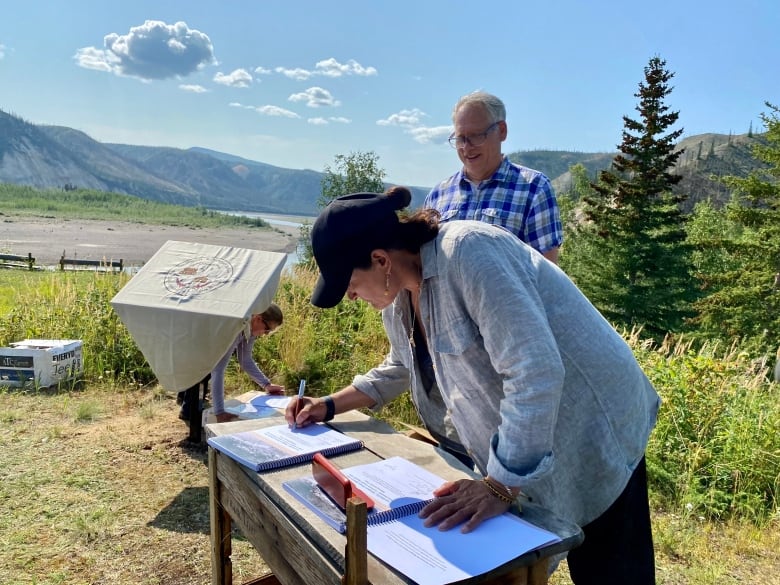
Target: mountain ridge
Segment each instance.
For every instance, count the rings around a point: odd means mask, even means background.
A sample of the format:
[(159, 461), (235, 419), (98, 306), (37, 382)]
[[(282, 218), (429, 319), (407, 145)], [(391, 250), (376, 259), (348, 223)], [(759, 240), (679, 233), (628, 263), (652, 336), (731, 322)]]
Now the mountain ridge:
[[(221, 210), (237, 210), (297, 215), (317, 215), (323, 173), (308, 169), (288, 169), (201, 147), (185, 149), (97, 142), (82, 131), (62, 126), (33, 124), (0, 110), (0, 182), (28, 185), (38, 188), (84, 188), (128, 194), (163, 202)], [(752, 158), (752, 146), (759, 139), (751, 134), (727, 135), (710, 133), (684, 138), (677, 147), (686, 149), (675, 170), (683, 179), (674, 189), (689, 196), (685, 205), (689, 209), (695, 202), (707, 198), (721, 204), (729, 197), (726, 188), (715, 179), (724, 175), (744, 176), (759, 164)], [(510, 160), (541, 171), (551, 179), (557, 193), (569, 191), (571, 183), (570, 166), (581, 163), (594, 179), (599, 171), (609, 168), (616, 153), (593, 153), (539, 149), (509, 153)], [(421, 205), (430, 187), (410, 186), (413, 208)]]

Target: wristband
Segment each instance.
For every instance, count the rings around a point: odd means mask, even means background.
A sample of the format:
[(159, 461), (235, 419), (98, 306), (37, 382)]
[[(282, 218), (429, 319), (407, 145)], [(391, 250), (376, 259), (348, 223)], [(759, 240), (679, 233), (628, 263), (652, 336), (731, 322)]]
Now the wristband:
[(333, 419), (335, 415), (335, 403), (331, 396), (326, 396), (322, 399), (326, 407), (326, 412), (322, 422), (327, 422)]
[(486, 486), (492, 495), (497, 498), (503, 502), (511, 505), (515, 502), (515, 498), (511, 497), (511, 493), (507, 488), (506, 493), (503, 493), (497, 488), (494, 485), (486, 476), (482, 481)]

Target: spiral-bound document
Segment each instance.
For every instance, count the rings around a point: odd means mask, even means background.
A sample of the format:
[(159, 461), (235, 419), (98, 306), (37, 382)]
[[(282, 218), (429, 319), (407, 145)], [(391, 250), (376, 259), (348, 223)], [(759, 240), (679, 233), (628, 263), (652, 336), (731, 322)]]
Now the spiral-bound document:
[(273, 426), (260, 429), (212, 437), (207, 440), (208, 445), (230, 457), (245, 466), (259, 472), (309, 462), (315, 453), (320, 452), (327, 457), (360, 449), (363, 443), (323, 424), (318, 423), (295, 429), (291, 429), (287, 424)]
[[(367, 515), (368, 532), (367, 541), (368, 551), (420, 585), (429, 585), (449, 583), (481, 574), (496, 568), (529, 551), (560, 540), (558, 536), (509, 513), (489, 519), (472, 532), (463, 535), (458, 527), (443, 532), (436, 527), (425, 527), (417, 513), (434, 498), (433, 491), (444, 483), (444, 479), (401, 457), (393, 457), (381, 461), (342, 469), (343, 473), (357, 486), (374, 500), (374, 508)], [(311, 476), (306, 476), (285, 482), (283, 487), (329, 524), (341, 532), (346, 530), (346, 515), (321, 491)]]

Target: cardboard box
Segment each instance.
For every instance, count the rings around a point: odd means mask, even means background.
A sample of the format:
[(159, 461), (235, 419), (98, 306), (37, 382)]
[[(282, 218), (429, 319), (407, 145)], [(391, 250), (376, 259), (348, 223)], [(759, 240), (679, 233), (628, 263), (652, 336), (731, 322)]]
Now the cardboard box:
[(27, 339), (19, 342), (12, 343), (10, 347), (0, 347), (0, 386), (10, 386), (14, 387), (31, 386), (38, 388), (52, 386), (81, 377), (83, 373), (82, 340), (61, 340)]

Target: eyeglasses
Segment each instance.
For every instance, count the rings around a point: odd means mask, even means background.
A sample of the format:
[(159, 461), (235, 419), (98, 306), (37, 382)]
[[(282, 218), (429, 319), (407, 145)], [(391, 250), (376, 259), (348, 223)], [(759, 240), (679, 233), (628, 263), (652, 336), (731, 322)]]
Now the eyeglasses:
[(265, 332), (269, 333), (273, 330), (269, 323), (266, 319), (261, 317), (261, 321), (263, 324), (265, 331)]
[(454, 148), (463, 148), (468, 144), (474, 147), (479, 147), (485, 143), (490, 132), (497, 127), (500, 121), (497, 121), (490, 125), (484, 132), (480, 133), (472, 134), (468, 136), (460, 135), (451, 135), (448, 139), (449, 144)]

